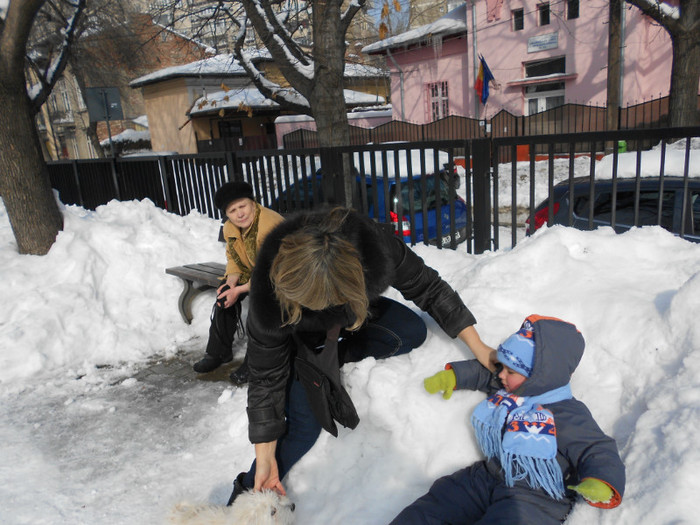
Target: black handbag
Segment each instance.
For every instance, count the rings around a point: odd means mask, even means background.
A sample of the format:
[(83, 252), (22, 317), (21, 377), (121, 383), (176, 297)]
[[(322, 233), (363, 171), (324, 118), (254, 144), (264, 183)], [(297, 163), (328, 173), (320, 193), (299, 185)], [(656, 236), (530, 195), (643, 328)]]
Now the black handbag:
[(335, 421), (347, 428), (355, 429), (359, 422), (359, 416), (349, 395), (342, 385), (340, 379), (340, 370), (338, 356), (338, 338), (341, 325), (337, 325), (327, 331), (325, 343), (318, 351), (311, 349), (299, 338), (295, 337), (297, 345), (297, 355), (295, 359), (295, 366), (297, 378), (303, 386), (315, 417), (325, 430), (337, 438), (338, 432)]

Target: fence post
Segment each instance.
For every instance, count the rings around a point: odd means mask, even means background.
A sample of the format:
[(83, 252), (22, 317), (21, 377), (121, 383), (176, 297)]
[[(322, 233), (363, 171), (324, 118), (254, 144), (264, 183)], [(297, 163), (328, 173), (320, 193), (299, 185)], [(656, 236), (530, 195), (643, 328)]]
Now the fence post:
[(110, 164), (113, 182), (115, 190), (116, 200), (121, 201), (121, 193), (119, 183), (119, 178), (117, 168), (117, 157), (112, 156), (110, 160)]
[(491, 233), (491, 224), (490, 220), (491, 212), (490, 189), (491, 145), (491, 139), (476, 139), (472, 141), (473, 185), (473, 217), (474, 251), (477, 255), (490, 249)]
[(175, 204), (171, 197), (171, 193), (169, 185), (169, 179), (167, 170), (167, 166), (165, 160), (162, 156), (158, 156), (157, 161), (159, 169), (164, 196), (164, 210), (170, 211), (170, 207)]
[(231, 151), (226, 151), (225, 154), (226, 159), (227, 175), (227, 182), (231, 182), (235, 180), (242, 180), (242, 176), (237, 178), (234, 160), (235, 153)]
[(81, 185), (80, 182), (78, 166), (77, 160), (73, 159), (71, 163), (72, 164), (73, 172), (74, 179), (78, 195), (79, 203), (80, 207), (84, 207), (84, 203)]

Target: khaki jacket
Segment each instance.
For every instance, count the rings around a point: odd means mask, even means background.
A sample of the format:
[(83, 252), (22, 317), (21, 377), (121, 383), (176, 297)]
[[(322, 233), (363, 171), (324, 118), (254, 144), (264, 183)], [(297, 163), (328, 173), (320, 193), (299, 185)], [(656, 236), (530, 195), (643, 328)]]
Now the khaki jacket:
[[(248, 271), (251, 271), (255, 265), (255, 257), (250, 257), (245, 248), (244, 237), (240, 229), (228, 220), (224, 223), (223, 230), (223, 234), (226, 245), (226, 250), (227, 264), (225, 277), (236, 274), (240, 275), (244, 273), (244, 269), (239, 267), (234, 258), (232, 251), (234, 250), (240, 259), (241, 263), (246, 266)], [(256, 254), (268, 233), (284, 220), (282, 216), (273, 210), (264, 207), (257, 203), (256, 206), (260, 211), (256, 247)]]

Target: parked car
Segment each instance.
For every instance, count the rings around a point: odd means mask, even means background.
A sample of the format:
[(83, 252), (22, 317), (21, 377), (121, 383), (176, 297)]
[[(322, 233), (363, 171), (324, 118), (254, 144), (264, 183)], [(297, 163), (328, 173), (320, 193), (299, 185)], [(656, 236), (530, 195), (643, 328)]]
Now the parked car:
[[(428, 242), (435, 245), (438, 241), (438, 216), (437, 211), (438, 193), (436, 189), (436, 177), (432, 175), (424, 176), (425, 190), (423, 189), (422, 176), (416, 175), (412, 177), (413, 193), (414, 220), (412, 225), (410, 219), (410, 197), (408, 177), (401, 177), (401, 200), (402, 210), (398, 209), (399, 203), (396, 179), (392, 178), (388, 181), (389, 191), (389, 221), (386, 221), (385, 198), (383, 179), (377, 179), (377, 189), (378, 209), (375, 210), (373, 195), (371, 189), (372, 184), (371, 177), (366, 177), (368, 212), (369, 216), (383, 222), (389, 222), (393, 225), (395, 234), (402, 236), (405, 242), (411, 243), (411, 230), (415, 231), (416, 242), (424, 242), (425, 237), (423, 219), (423, 202), (425, 201), (427, 210)], [(441, 225), (439, 242), (443, 246), (449, 246), (452, 238), (450, 220), (450, 195), (447, 183), (441, 180), (439, 186), (440, 217)], [(468, 236), (468, 223), (469, 211), (465, 201), (455, 193), (454, 204), (455, 240), (457, 244), (464, 242)]]
[[(452, 238), (450, 224), (450, 197), (448, 184), (440, 177), (438, 200), (436, 192), (436, 177), (432, 175), (416, 175), (412, 176), (414, 217), (413, 224), (410, 219), (410, 206), (408, 177), (401, 177), (401, 200), (402, 210), (399, 210), (399, 202), (396, 178), (392, 176), (387, 182), (388, 190), (389, 216), (388, 221), (386, 215), (386, 197), (383, 177), (377, 177), (377, 205), (375, 209), (371, 175), (362, 177), (356, 170), (357, 194), (361, 195), (359, 185), (364, 181), (367, 198), (368, 216), (384, 223), (392, 224), (395, 234), (402, 237), (406, 243), (411, 243), (411, 233), (415, 232), (415, 243), (422, 243), (425, 238), (423, 212), (423, 203), (425, 199), (427, 211), (427, 233), (428, 243), (436, 245), (438, 241), (438, 224), (437, 204), (439, 200), (440, 218), (441, 224), (439, 241), (442, 246), (449, 246)], [(295, 183), (280, 194), (276, 203), (281, 213), (289, 212), (295, 210), (313, 206), (313, 190), (310, 184)], [(454, 204), (455, 240), (457, 244), (464, 242), (468, 236), (468, 207), (462, 198), (454, 193)], [(324, 198), (321, 187), (321, 172), (316, 174), (316, 192), (320, 199)], [(425, 193), (423, 193), (423, 176), (425, 181)], [(305, 201), (303, 187), (306, 194)]]
[[(617, 178), (617, 190), (615, 208), (615, 231), (619, 233), (626, 231), (635, 226), (659, 225), (676, 235), (680, 235), (683, 216), (684, 192), (684, 177), (668, 176), (663, 178), (663, 193), (661, 197), (661, 214), (659, 222), (659, 201), (661, 182), (660, 177), (645, 177), (640, 179), (637, 219), (635, 223), (636, 186), (637, 182), (634, 178)], [(584, 230), (589, 229), (590, 202), (590, 180), (587, 176), (574, 179), (572, 200), (568, 181), (561, 182), (554, 187), (553, 196), (553, 224), (561, 224)], [(685, 200), (686, 205), (685, 226), (683, 230), (683, 238), (695, 242), (700, 242), (700, 179), (690, 178), (688, 182), (688, 190)], [(613, 180), (595, 180), (594, 189), (593, 214), (593, 228), (604, 225), (611, 226), (613, 206), (612, 202)], [(536, 207), (534, 218), (534, 228), (528, 224), (528, 234), (547, 223), (549, 210), (549, 198)], [(572, 205), (571, 225), (569, 223), (569, 210)]]

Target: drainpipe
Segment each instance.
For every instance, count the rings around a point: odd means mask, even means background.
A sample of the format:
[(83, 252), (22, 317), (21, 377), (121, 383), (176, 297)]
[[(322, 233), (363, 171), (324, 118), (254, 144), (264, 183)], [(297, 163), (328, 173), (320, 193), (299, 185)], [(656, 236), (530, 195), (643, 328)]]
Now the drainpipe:
[[(478, 74), (479, 64), (478, 58), (477, 37), (476, 10), (476, 4), (475, 0), (471, 0), (472, 22), (472, 35), (473, 51), (474, 73), (474, 85)], [(475, 115), (478, 121), (480, 111), (479, 100), (474, 91), (475, 107)]]
[(401, 120), (405, 121), (404, 95), (404, 73), (403, 71), (394, 58), (389, 48), (387, 48), (387, 55), (391, 60), (398, 71), (400, 78), (400, 92), (401, 114)]

